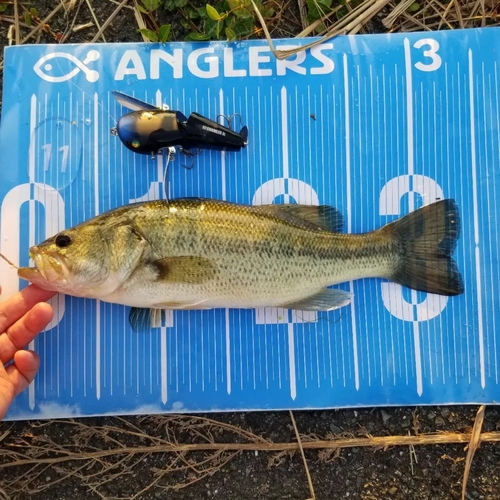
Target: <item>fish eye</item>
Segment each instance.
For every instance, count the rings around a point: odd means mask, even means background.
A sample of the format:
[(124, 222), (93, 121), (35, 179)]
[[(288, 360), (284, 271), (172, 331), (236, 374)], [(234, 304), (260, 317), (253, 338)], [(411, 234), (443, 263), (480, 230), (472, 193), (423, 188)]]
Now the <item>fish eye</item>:
[(65, 234), (59, 234), (56, 238), (55, 240), (55, 244), (60, 248), (64, 248), (69, 246), (70, 245), (72, 240), (71, 240), (70, 236), (69, 236)]

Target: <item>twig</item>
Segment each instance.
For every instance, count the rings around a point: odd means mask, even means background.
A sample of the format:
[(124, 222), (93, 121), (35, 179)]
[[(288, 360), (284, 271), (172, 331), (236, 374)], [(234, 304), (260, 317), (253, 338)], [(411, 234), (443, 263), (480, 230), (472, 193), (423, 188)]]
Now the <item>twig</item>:
[(98, 31), (94, 37), (91, 41), (91, 43), (95, 43), (105, 30), (111, 23), (117, 15), (122, 9), (129, 0), (123, 0), (112, 13)]
[(457, 14), (457, 19), (459, 23), (459, 27), (462, 29), (464, 29), (464, 24), (461, 9), (458, 0), (453, 0), (453, 2), (455, 6), (456, 16)]
[(307, 18), (307, 13), (306, 4), (305, 0), (297, 0), (299, 12), (301, 23), (302, 29), (306, 29), (308, 25)]
[(454, 0), (451, 0), (446, 7), (446, 8), (443, 14), (442, 19), (439, 25), (438, 30), (440, 30), (442, 25), (454, 2)]
[(308, 482), (309, 489), (311, 498), (307, 500), (315, 500), (316, 498), (314, 488), (311, 477), (309, 469), (305, 455), (301, 438), (297, 428), (296, 422), (292, 410), (289, 411), (294, 430), (296, 435), (297, 441), (302, 457), (305, 469)]
[(481, 431), (484, 419), (486, 405), (482, 405), (477, 412), (472, 432), (467, 455), (465, 466), (463, 482), (462, 489), (462, 500), (465, 500), (466, 491), (466, 487), (471, 466), (474, 455), (481, 442)]
[[(442, 21), (443, 22), (447, 25), (448, 29), (452, 30), (453, 28), (446, 18), (445, 17), (447, 13), (443, 5), (438, 2), (434, 0), (429, 1), (429, 5), (436, 13), (436, 15), (440, 17)], [(437, 8), (435, 4), (439, 5), (438, 6)]]
[[(63, 448), (57, 448), (58, 457), (32, 458), (28, 456), (10, 463), (0, 464), (0, 469), (28, 465), (50, 463), (54, 464), (59, 463), (117, 456), (124, 454), (135, 455), (139, 453), (155, 453), (214, 451), (263, 451), (268, 452), (300, 450), (298, 443), (288, 443), (284, 442), (220, 443), (212, 443), (188, 444), (166, 444), (153, 446), (125, 447), (88, 452), (81, 450), (73, 451)], [(387, 448), (393, 446), (399, 446), (465, 443), (469, 443), (471, 439), (471, 433), (445, 433), (441, 434), (422, 434), (418, 436), (391, 436), (352, 438), (344, 438), (329, 440), (306, 441), (302, 443), (303, 449), (337, 449), (342, 448), (365, 447)], [(480, 442), (500, 442), (500, 431), (481, 433)], [(38, 452), (50, 452), (50, 449), (30, 444), (24, 445)], [(5, 447), (0, 450), (0, 457), (11, 453)], [(15, 449), (19, 450), (21, 446), (17, 444)]]
[(18, 4), (18, 0), (14, 0), (14, 4), (15, 32), (15, 41), (16, 45), (20, 45), (20, 32), (19, 19)]
[[(10, 266), (16, 269), (18, 269), (20, 268), (13, 263), (5, 256), (1, 253), (0, 254), (0, 258), (7, 262)], [(5, 437), (4, 435), (3, 437)], [(0, 440), (1, 442), (1, 438)]]
[[(92, 16), (94, 20), (96, 27), (97, 25), (98, 30), (101, 30), (101, 27), (94, 10), (92, 7), (91, 2), (91, 0), (86, 0), (87, 5)], [(103, 32), (102, 31), (101, 35), (103, 42), (106, 43), (106, 40)]]
[[(138, 7), (138, 3), (137, 0), (134, 0), (134, 15), (136, 19), (138, 26), (139, 29), (145, 29), (146, 25), (143, 18), (141, 13)], [(144, 42), (148, 42), (149, 40), (146, 36), (145, 34), (141, 33)]]
[(14, 40), (14, 35), (16, 30), (15, 25), (16, 24), (11, 24), (9, 27), (7, 34), (7, 38), (9, 46), (11, 46)]
[(86, 23), (74, 26), (72, 31), (76, 33), (92, 27), (94, 26), (94, 23), (91, 21)]
[[(71, 25), (67, 26), (65, 31), (62, 37), (59, 42), (60, 44), (65, 43), (73, 30), (74, 25), (75, 26), (78, 15), (82, 4), (82, 0), (80, 0), (80, 1), (77, 8), (72, 20)], [(68, 12), (74, 8), (73, 4), (67, 9), (67, 13)]]
[[(414, 475), (414, 463), (417, 464), (418, 462), (416, 453), (415, 448), (413, 444), (410, 444), (409, 447), (409, 453), (410, 457), (411, 469), (412, 475)], [(408, 435), (410, 435), (410, 433), (408, 430)]]
[[(112, 3), (116, 5), (121, 5), (119, 4), (121, 3), (116, 0), (109, 0), (111, 4)], [(134, 6), (129, 5), (126, 5), (123, 7), (131, 10), (134, 10)]]
[[(410, 14), (404, 11), (403, 16), (404, 18), (411, 21), (412, 22), (417, 25), (417, 29), (428, 30), (429, 30), (429, 27), (424, 24), (420, 21)], [(403, 26), (401, 30), (402, 31), (409, 31)]]
[(3, 434), (0, 435), (0, 442), (8, 436), (10, 432), (10, 430), (6, 430)]
[(52, 11), (52, 12), (43, 19), (26, 37), (22, 39), (20, 43), (22, 44), (26, 43), (29, 39), (40, 31), (64, 5), (63, 1), (62, 3), (61, 1)]
[(359, 30), (360, 25), (367, 22), (386, 5), (388, 4), (390, 0), (367, 0), (353, 10), (351, 13), (344, 17), (328, 30), (327, 34), (315, 41), (298, 48), (289, 50), (276, 50), (274, 46), (265, 22), (254, 0), (250, 0), (260, 22), (271, 50), (277, 59), (282, 60), (294, 54), (307, 50), (341, 34), (348, 34)]
[(387, 28), (391, 28), (395, 20), (413, 4), (414, 0), (404, 0), (396, 6), (389, 15), (385, 17), (382, 21), (383, 25)]
[[(66, 4), (64, 5), (66, 12), (68, 12), (72, 10), (75, 7), (76, 3), (77, 0), (68, 0)], [(61, 1), (62, 4), (63, 2), (63, 0), (59, 0)]]
[[(315, 29), (322, 25), (341, 9), (345, 6), (339, 5), (334, 8), (326, 15), (315, 21), (298, 34), (297, 37), (298, 38), (306, 37), (313, 33)], [(346, 2), (346, 5), (349, 5), (349, 2)]]

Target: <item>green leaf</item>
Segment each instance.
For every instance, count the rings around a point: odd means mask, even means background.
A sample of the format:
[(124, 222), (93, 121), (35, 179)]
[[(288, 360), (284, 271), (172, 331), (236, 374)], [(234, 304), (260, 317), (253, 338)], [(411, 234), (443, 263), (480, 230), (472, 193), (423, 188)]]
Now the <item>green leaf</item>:
[(198, 10), (192, 7), (188, 6), (184, 9), (184, 11), (188, 18), (192, 19), (196, 19), (200, 17)]
[(212, 6), (208, 4), (206, 4), (206, 11), (208, 15), (210, 18), (211, 19), (215, 21), (219, 21), (221, 20), (221, 16), (216, 9)]
[(420, 4), (418, 2), (414, 2), (414, 3), (410, 5), (410, 7), (406, 10), (409, 12), (415, 12), (419, 10), (420, 8)]
[(137, 30), (151, 41), (154, 42), (158, 42), (158, 35), (153, 31), (149, 29), (145, 28)]
[(230, 10), (233, 10), (239, 8), (242, 4), (241, 0), (227, 0), (228, 6)]
[(239, 18), (241, 19), (252, 18), (253, 16), (254, 15), (245, 8), (241, 8), (239, 9), (234, 11), (234, 15)]
[(24, 17), (25, 24), (28, 26), (32, 26), (32, 20), (31, 16), (29, 12), (25, 12)]
[(220, 34), (224, 32), (225, 22), (225, 18), (219, 21), (215, 21), (211, 19), (207, 19), (204, 24), (204, 30), (206, 34), (210, 37), (210, 39), (216, 40), (220, 39)]
[(234, 29), (233, 27), (234, 32), (239, 39), (246, 36), (250, 35), (253, 32), (254, 28), (254, 22), (253, 18), (247, 18), (249, 19), (244, 19), (235, 24)]
[(197, 41), (206, 41), (210, 39), (210, 38), (207, 34), (194, 32), (192, 32), (187, 35), (186, 40)]
[(188, 4), (188, 0), (174, 0), (174, 2), (177, 8), (181, 8), (186, 6)]
[(319, 18), (320, 16), (318, 9), (314, 0), (306, 0), (306, 3), (308, 15), (308, 19), (310, 22), (315, 20)]
[(271, 8), (266, 7), (262, 7), (260, 10), (261, 14), (264, 19), (272, 17), (274, 14), (275, 13), (274, 8), (270, 7)]
[(161, 0), (142, 0), (142, 2), (145, 8), (150, 12), (156, 10), (160, 6)]
[(210, 39), (218, 39), (218, 33), (220, 33), (221, 28), (220, 24), (224, 22), (222, 21), (215, 21), (209, 18), (205, 21), (204, 25), (204, 29), (205, 33), (209, 36)]
[(229, 9), (229, 7), (226, 1), (225, 0), (219, 2), (214, 5), (215, 9), (220, 13), (221, 17), (221, 19), (225, 19), (227, 16), (227, 12)]
[(316, 0), (306, 0), (306, 3), (308, 11), (309, 17), (312, 21), (316, 20), (320, 18), (331, 10), (331, 6), (332, 0), (324, 0), (320, 1)]
[(29, 9), (30, 13), (35, 17), (39, 17), (38, 11), (37, 9), (32, 7), (32, 8)]
[(326, 27), (324, 23), (319, 23), (314, 32), (318, 34), (318, 35), (326, 30)]
[(236, 33), (231, 28), (227, 27), (226, 26), (225, 33), (228, 41), (232, 41), (236, 39)]
[(171, 39), (171, 25), (169, 24), (165, 24), (160, 27), (158, 33), (158, 38), (160, 42), (164, 43), (169, 40)]
[(197, 10), (199, 14), (202, 19), (207, 19), (208, 17), (205, 7), (199, 7), (195, 9)]
[(182, 27), (188, 30), (193, 29), (193, 27), (191, 23), (187, 19), (183, 18), (180, 22)]
[(5, 12), (7, 8), (8, 5), (6, 4), (2, 4), (4, 3), (0, 4), (0, 12)]
[(165, 0), (164, 4), (163, 4), (165, 9), (169, 11), (172, 11), (176, 9), (176, 4), (175, 0)]
[(140, 12), (146, 14), (148, 14), (148, 12), (146, 8), (139, 4), (137, 4), (137, 6)]
[(238, 18), (237, 17), (233, 15), (229, 15), (225, 20), (225, 26), (232, 29), (237, 22), (238, 22)]

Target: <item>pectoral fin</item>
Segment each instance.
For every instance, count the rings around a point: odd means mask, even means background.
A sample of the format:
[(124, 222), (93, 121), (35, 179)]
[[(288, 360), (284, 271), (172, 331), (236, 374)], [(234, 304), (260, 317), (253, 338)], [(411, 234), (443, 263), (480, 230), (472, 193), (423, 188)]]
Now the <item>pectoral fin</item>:
[(175, 283), (202, 284), (214, 277), (216, 271), (216, 267), (213, 261), (206, 258), (195, 256), (171, 256), (153, 262), (152, 264), (158, 271), (157, 280)]
[(354, 294), (338, 289), (324, 289), (318, 293), (297, 302), (282, 305), (281, 307), (294, 310), (311, 311), (328, 311), (340, 308), (350, 303)]

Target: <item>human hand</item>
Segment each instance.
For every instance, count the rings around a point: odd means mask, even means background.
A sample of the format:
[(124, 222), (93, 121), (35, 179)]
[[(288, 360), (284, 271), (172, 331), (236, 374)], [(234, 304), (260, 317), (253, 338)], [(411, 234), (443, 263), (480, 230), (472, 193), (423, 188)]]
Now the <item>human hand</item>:
[[(39, 357), (35, 352), (24, 349), (52, 319), (53, 315), (52, 307), (46, 301), (54, 296), (56, 292), (44, 290), (34, 285), (30, 285), (5, 302), (0, 302), (0, 420), (2, 420), (14, 398), (25, 389), (32, 382), (39, 368)], [(10, 360), (14, 361), (9, 366), (5, 366)]]

